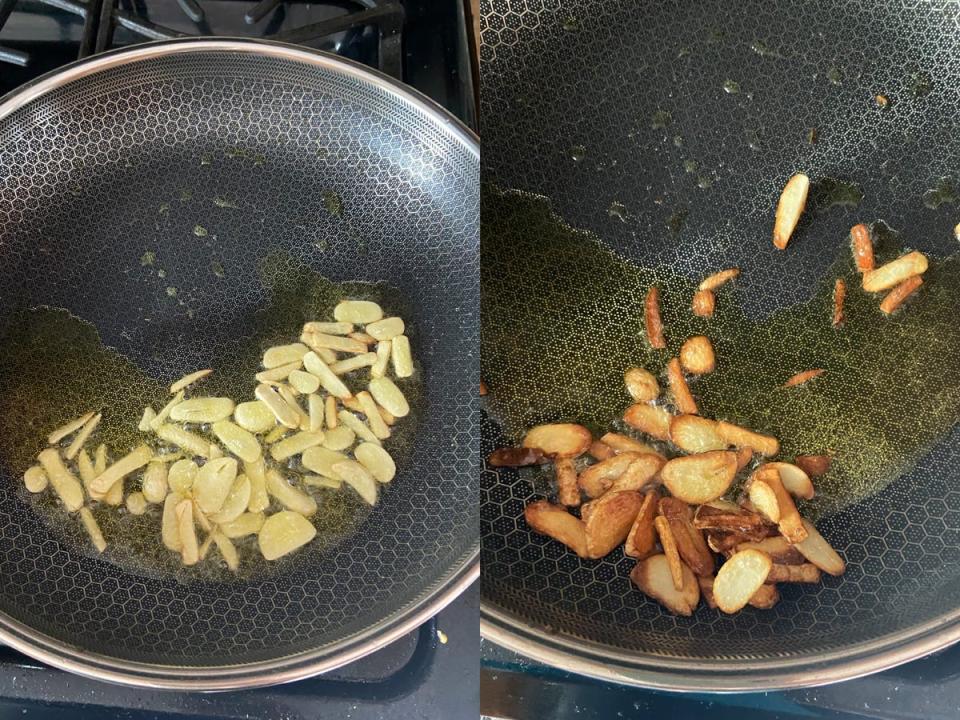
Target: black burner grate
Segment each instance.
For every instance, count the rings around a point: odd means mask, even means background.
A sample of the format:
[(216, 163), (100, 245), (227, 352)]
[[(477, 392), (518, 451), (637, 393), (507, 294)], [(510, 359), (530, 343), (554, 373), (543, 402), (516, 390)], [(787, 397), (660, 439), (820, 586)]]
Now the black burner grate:
[[(275, 32), (266, 32), (264, 39), (291, 43), (304, 44), (341, 32), (368, 27), (375, 27), (378, 38), (378, 66), (380, 70), (402, 80), (402, 31), (405, 15), (404, 7), (397, 0), (366, 0), (351, 3), (352, 10), (338, 16)], [(163, 40), (192, 35), (149, 21), (143, 0), (35, 0), (40, 3), (84, 18), (84, 23), (78, 56), (82, 58), (112, 48), (115, 29), (123, 28), (146, 40)], [(270, 14), (283, 12), (283, 0), (262, 0), (244, 14), (246, 24), (255, 24)], [(202, 5), (196, 0), (177, 0), (179, 7), (198, 27), (197, 35), (210, 34), (202, 31), (205, 14)], [(26, 67), (32, 62), (29, 52), (0, 45), (0, 61)], [(0, 0), (0, 31), (6, 22), (19, 0)]]

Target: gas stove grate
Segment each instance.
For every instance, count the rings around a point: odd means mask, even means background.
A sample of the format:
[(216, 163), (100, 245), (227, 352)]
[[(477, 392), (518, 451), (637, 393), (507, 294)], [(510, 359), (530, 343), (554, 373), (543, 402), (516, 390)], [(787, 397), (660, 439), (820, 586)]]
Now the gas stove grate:
[[(402, 31), (405, 15), (404, 7), (397, 0), (366, 0), (353, 3), (354, 11), (335, 17), (278, 32), (265, 34), (264, 39), (299, 44), (303, 44), (337, 33), (365, 27), (375, 27), (378, 34), (378, 66), (380, 70), (398, 79), (402, 78)], [(41, 3), (84, 18), (84, 24), (78, 57), (83, 58), (112, 48), (114, 31), (121, 27), (147, 40), (160, 40), (191, 36), (189, 34), (153, 23), (148, 19), (144, 0), (35, 0)], [(284, 0), (262, 0), (245, 14), (244, 19), (247, 24), (254, 24), (279, 9)], [(0, 63), (5, 62), (25, 67), (29, 66), (31, 58), (28, 52), (0, 45)], [(196, 0), (177, 0), (179, 7), (194, 23), (202, 23), (205, 17), (202, 5)], [(19, 0), (0, 0), (0, 31), (6, 22)]]

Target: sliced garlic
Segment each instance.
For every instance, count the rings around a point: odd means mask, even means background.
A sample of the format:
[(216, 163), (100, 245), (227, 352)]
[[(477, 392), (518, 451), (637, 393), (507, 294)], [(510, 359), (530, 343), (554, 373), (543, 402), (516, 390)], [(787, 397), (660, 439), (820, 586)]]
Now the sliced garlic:
[(314, 432), (318, 431), (323, 428), (324, 420), (324, 401), (317, 393), (311, 393), (308, 397), (309, 431)]
[(395, 462), (388, 452), (381, 447), (371, 443), (361, 443), (354, 451), (354, 455), (359, 463), (365, 467), (373, 476), (376, 480), (382, 483), (388, 483), (395, 477), (396, 471)]
[(68, 511), (75, 512), (83, 506), (84, 498), (83, 488), (80, 482), (64, 464), (57, 450), (50, 448), (39, 452), (38, 460), (46, 473), (50, 483)]
[(293, 344), (274, 346), (265, 351), (262, 362), (263, 366), (268, 369), (293, 363), (299, 363), (302, 358), (309, 350), (307, 346), (301, 343), (293, 343)]
[(255, 379), (259, 382), (278, 382), (286, 379), (293, 371), (298, 370), (302, 367), (302, 361), (299, 359), (293, 362), (278, 366), (259, 372), (255, 375)]
[(334, 316), (337, 321), (348, 322), (359, 324), (365, 324), (375, 322), (379, 320), (383, 317), (383, 312), (381, 308), (377, 303), (370, 301), (341, 301), (334, 309)]
[(101, 474), (107, 467), (107, 449), (105, 444), (101, 443), (96, 450), (94, 462), (94, 470), (97, 475)]
[(258, 533), (263, 525), (266, 516), (261, 512), (248, 512), (241, 515), (233, 521), (221, 524), (219, 530), (228, 538), (235, 539)]
[(70, 460), (74, 458), (86, 442), (99, 423), (102, 417), (101, 413), (97, 413), (84, 424), (64, 453), (65, 459)]
[(400, 378), (410, 377), (413, 373), (413, 367), (412, 354), (409, 339), (406, 335), (398, 335), (392, 339), (391, 353), (393, 366), (395, 375)]
[(380, 440), (362, 420), (348, 410), (342, 410), (338, 412), (338, 417), (341, 423), (351, 429), (357, 436), (366, 441), (379, 445), (382, 444)]
[(354, 431), (344, 425), (341, 425), (331, 430), (327, 430), (324, 435), (323, 447), (336, 451), (344, 450), (352, 447), (356, 439), (356, 435)]
[(239, 568), (239, 557), (236, 549), (231, 540), (222, 533), (214, 530), (211, 536), (218, 549), (230, 570), (235, 571)]
[(316, 502), (307, 494), (289, 484), (283, 476), (275, 469), (268, 469), (266, 475), (266, 485), (268, 493), (286, 508), (305, 516), (313, 515), (317, 509)]
[(198, 435), (186, 430), (179, 426), (170, 424), (162, 424), (155, 429), (157, 436), (166, 441), (181, 448), (189, 454), (196, 455), (203, 457), (211, 457), (211, 444), (202, 437)]
[(211, 369), (203, 369), (186, 375), (174, 383), (170, 387), (170, 393), (175, 394), (191, 385), (199, 380), (208, 376), (214, 371)]
[(298, 392), (302, 394), (308, 394), (316, 392), (319, 388), (319, 379), (311, 373), (300, 370), (294, 370), (288, 378), (289, 384)]
[(233, 413), (234, 421), (242, 428), (252, 433), (263, 433), (275, 428), (277, 420), (270, 408), (260, 400), (247, 401), (236, 406)]
[(67, 436), (81, 428), (94, 416), (95, 412), (91, 411), (79, 417), (62, 425), (53, 431), (48, 435), (48, 444), (53, 445), (58, 443)]
[(307, 449), (324, 443), (324, 432), (300, 432), (271, 446), (270, 453), (274, 460), (281, 461), (300, 454)]
[(238, 474), (235, 479), (228, 494), (219, 511), (210, 515), (210, 522), (218, 524), (233, 521), (248, 509), (251, 493), (251, 482), (246, 474)]
[(185, 400), (174, 407), (170, 413), (170, 419), (179, 422), (202, 423), (210, 423), (230, 417), (234, 410), (234, 403), (232, 399), (225, 397), (202, 397)]
[(150, 406), (144, 407), (144, 410), (138, 428), (142, 432), (147, 432), (151, 430), (151, 422), (156, 418), (156, 411)]
[(339, 398), (346, 398), (351, 396), (351, 392), (343, 382), (331, 371), (329, 366), (321, 360), (315, 352), (311, 352), (304, 356), (304, 365), (306, 370), (318, 377), (321, 385), (332, 395)]
[(368, 334), (377, 340), (391, 340), (397, 336), (402, 335), (405, 329), (404, 321), (398, 317), (390, 317), (366, 325), (365, 330)]
[(41, 466), (33, 466), (24, 473), (24, 483), (27, 490), (32, 493), (38, 493), (47, 488), (49, 481), (47, 474)]
[(357, 394), (357, 399), (366, 418), (369, 426), (374, 435), (379, 439), (385, 439), (390, 437), (391, 432), (379, 412), (378, 406), (369, 392), (364, 391)]
[(392, 348), (392, 340), (383, 340), (378, 343), (376, 352), (377, 360), (371, 368), (371, 378), (383, 377), (386, 373), (388, 364), (391, 358)]
[(245, 462), (254, 462), (261, 457), (262, 453), (260, 443), (254, 435), (228, 420), (222, 420), (211, 424), (211, 430), (229, 451), (241, 458)]
[(314, 447), (308, 449), (302, 454), (301, 461), (304, 467), (313, 472), (321, 475), (335, 479), (339, 479), (339, 477), (333, 470), (333, 465), (350, 459), (347, 456), (339, 452), (334, 451), (324, 447)]
[(282, 425), (288, 428), (297, 428), (299, 425), (299, 416), (283, 399), (273, 388), (265, 384), (259, 384), (255, 390), (255, 395), (257, 399), (263, 402), (274, 415), (277, 421)]
[(116, 483), (132, 472), (147, 464), (153, 457), (153, 452), (149, 446), (141, 445), (116, 462), (95, 478), (90, 484), (92, 492), (105, 493)]
[(377, 486), (372, 474), (362, 465), (356, 461), (348, 460), (333, 464), (333, 471), (356, 491), (362, 499), (371, 505), (377, 504)]
[(167, 481), (169, 488), (172, 492), (184, 497), (190, 495), (199, 470), (198, 465), (191, 460), (184, 459), (176, 462), (170, 466), (167, 477)]
[(311, 333), (309, 337), (311, 341), (310, 346), (316, 348), (327, 348), (334, 351), (353, 353), (365, 353), (367, 348), (365, 344), (349, 337), (319, 333)]
[(311, 541), (316, 536), (316, 530), (312, 523), (302, 516), (294, 512), (282, 511), (267, 517), (259, 534), (258, 543), (263, 557), (268, 560), (274, 560), (290, 553)]
[(184, 392), (181, 390), (161, 409), (149, 423), (151, 429), (155, 431), (166, 422), (173, 408), (178, 404), (184, 400)]
[(287, 435), (288, 435), (291, 429), (279, 424), (274, 430), (267, 434), (264, 438), (264, 442), (267, 446), (279, 441)]
[(388, 377), (372, 378), (369, 384), (370, 392), (377, 403), (385, 408), (395, 417), (403, 417), (409, 414), (409, 406), (405, 397), (398, 387)]
[(199, 470), (193, 483), (192, 493), (200, 508), (205, 513), (210, 514), (218, 512), (222, 507), (230, 492), (238, 473), (237, 461), (233, 458), (220, 458), (206, 462)]
[(89, 508), (84, 507), (80, 509), (79, 514), (83, 524), (92, 542), (99, 552), (103, 552), (106, 547), (106, 542), (101, 530), (97, 522)]
[(244, 463), (244, 472), (250, 481), (251, 491), (247, 509), (251, 512), (255, 513), (265, 510), (269, 505), (269, 498), (266, 491), (266, 468), (264, 459), (262, 457), (254, 463)]
[(148, 503), (159, 503), (163, 501), (168, 492), (168, 464), (161, 462), (153, 461), (148, 464), (144, 472), (141, 483), (141, 488), (143, 496)]
[(199, 560), (199, 550), (194, 522), (192, 501), (183, 500), (176, 506), (175, 511), (177, 522), (177, 526), (181, 547), (181, 558), (184, 565), (195, 565)]
[(342, 480), (325, 477), (321, 475), (307, 475), (303, 477), (304, 484), (313, 487), (319, 487), (334, 490), (339, 490), (342, 485)]
[(119, 481), (115, 482), (107, 492), (103, 495), (103, 501), (107, 504), (113, 506), (118, 506), (122, 504), (124, 500), (124, 483), (125, 481), (122, 477)]
[(372, 336), (365, 332), (353, 332), (349, 334), (349, 337), (362, 343), (368, 346), (375, 345), (377, 341)]
[(346, 358), (330, 365), (330, 370), (337, 375), (342, 375), (363, 367), (372, 366), (377, 362), (377, 354), (373, 352), (366, 352)]
[(304, 324), (303, 328), (303, 332), (310, 333), (316, 333), (338, 335), (349, 335), (354, 332), (354, 325), (349, 322), (322, 322), (312, 321)]
[(176, 511), (177, 506), (184, 500), (183, 496), (173, 492), (165, 498), (161, 524), (161, 535), (164, 546), (173, 551), (178, 551), (182, 548)]
[(129, 494), (126, 498), (126, 507), (129, 512), (134, 515), (141, 515), (145, 513), (147, 506), (147, 502), (143, 492), (136, 491)]
[[(98, 474), (90, 457), (86, 449), (80, 451), (77, 460), (77, 467), (81, 482), (89, 495), (90, 493), (90, 485), (94, 479)], [(101, 499), (99, 496), (92, 499)]]

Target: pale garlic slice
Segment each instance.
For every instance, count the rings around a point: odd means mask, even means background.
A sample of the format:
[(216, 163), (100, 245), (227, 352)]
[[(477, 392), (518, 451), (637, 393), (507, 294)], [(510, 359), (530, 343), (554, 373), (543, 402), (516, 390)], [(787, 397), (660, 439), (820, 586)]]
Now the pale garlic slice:
[(389, 453), (380, 446), (370, 443), (361, 443), (354, 451), (354, 455), (359, 463), (378, 481), (382, 483), (388, 483), (393, 479), (396, 473), (396, 465)]
[(262, 453), (260, 443), (253, 434), (228, 420), (222, 420), (211, 424), (211, 430), (226, 448), (245, 462), (254, 462), (261, 457)]
[(311, 541), (316, 536), (316, 530), (311, 522), (298, 513), (289, 511), (281, 511), (267, 518), (264, 522), (258, 536), (258, 544), (264, 558), (268, 560), (274, 560), (290, 553)]

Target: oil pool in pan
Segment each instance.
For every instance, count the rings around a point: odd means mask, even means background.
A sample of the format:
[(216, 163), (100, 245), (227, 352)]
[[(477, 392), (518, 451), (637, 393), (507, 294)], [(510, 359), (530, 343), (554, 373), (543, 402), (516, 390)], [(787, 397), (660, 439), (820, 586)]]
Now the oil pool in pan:
[[(50, 430), (90, 408), (102, 409), (103, 418), (96, 432), (96, 442), (105, 442), (118, 457), (144, 441), (137, 428), (144, 406), (162, 407), (169, 399), (168, 384), (146, 375), (129, 359), (103, 344), (95, 327), (63, 309), (43, 307), (24, 310), (13, 319), (3, 338), (5, 351), (0, 358), (0, 383), (5, 389), (0, 399), (0, 461), (11, 476), (17, 478), (33, 463)], [(370, 299), (411, 318), (397, 293), (382, 285), (362, 283), (332, 283), (284, 254), (265, 257), (261, 264), (261, 278), (272, 300), (254, 315), (250, 333), (219, 349), (212, 364), (214, 371), (197, 389), (197, 395), (253, 399), (254, 375), (260, 368), (260, 358), (264, 348), (296, 339), (305, 321), (330, 315), (335, 304), (346, 297)], [(272, 573), (278, 563), (267, 563), (255, 549), (243, 553), (239, 573), (230, 572), (222, 563), (204, 563), (184, 569), (177, 554), (167, 550), (159, 540), (160, 505), (138, 517), (118, 508), (95, 515), (109, 543), (109, 559), (140, 572), (227, 581)], [(352, 532), (370, 512), (370, 507), (349, 489), (334, 490), (315, 490), (321, 508), (312, 519), (318, 533), (307, 549), (316, 553)], [(46, 525), (90, 553), (95, 552), (79, 521), (64, 522), (65, 511), (53, 492), (31, 496), (32, 506), (42, 513)], [(411, 415), (396, 427), (390, 441), (390, 452), (401, 467), (410, 451), (422, 387), (422, 372), (398, 382), (411, 406)], [(256, 544), (255, 535), (239, 542)]]
[[(609, 251), (595, 236), (567, 227), (544, 198), (485, 186), (482, 197), (485, 217), (482, 274), (482, 357), (489, 407), (503, 424), (508, 441), (517, 442), (529, 427), (541, 422), (566, 421), (585, 423), (595, 434), (616, 426), (628, 399), (623, 390), (623, 369), (638, 365), (658, 374), (688, 336), (708, 334), (717, 352), (717, 372), (698, 378), (692, 387), (706, 416), (725, 418), (781, 439), (784, 459), (800, 453), (832, 453), (835, 461), (827, 475), (817, 479), (817, 497), (800, 510), (814, 521), (873, 494), (904, 473), (960, 419), (960, 326), (956, 322), (956, 308), (960, 307), (960, 258), (932, 259), (923, 291), (906, 310), (888, 318), (879, 311), (876, 299), (863, 292), (847, 293), (846, 324), (839, 332), (830, 327), (834, 278), (843, 277), (851, 289), (861, 286), (846, 239), (838, 238), (835, 261), (804, 303), (756, 320), (743, 316), (736, 283), (718, 291), (715, 317), (699, 319), (689, 309), (698, 278), (682, 278), (663, 267), (643, 269)], [(644, 296), (652, 283), (660, 287), (668, 351), (652, 351), (644, 339)], [(879, 221), (875, 225), (877, 265), (895, 258), (905, 245), (895, 232)], [(827, 370), (821, 378), (798, 389), (780, 387), (795, 372), (813, 367)], [(535, 264), (522, 261), (535, 254), (543, 259)]]

